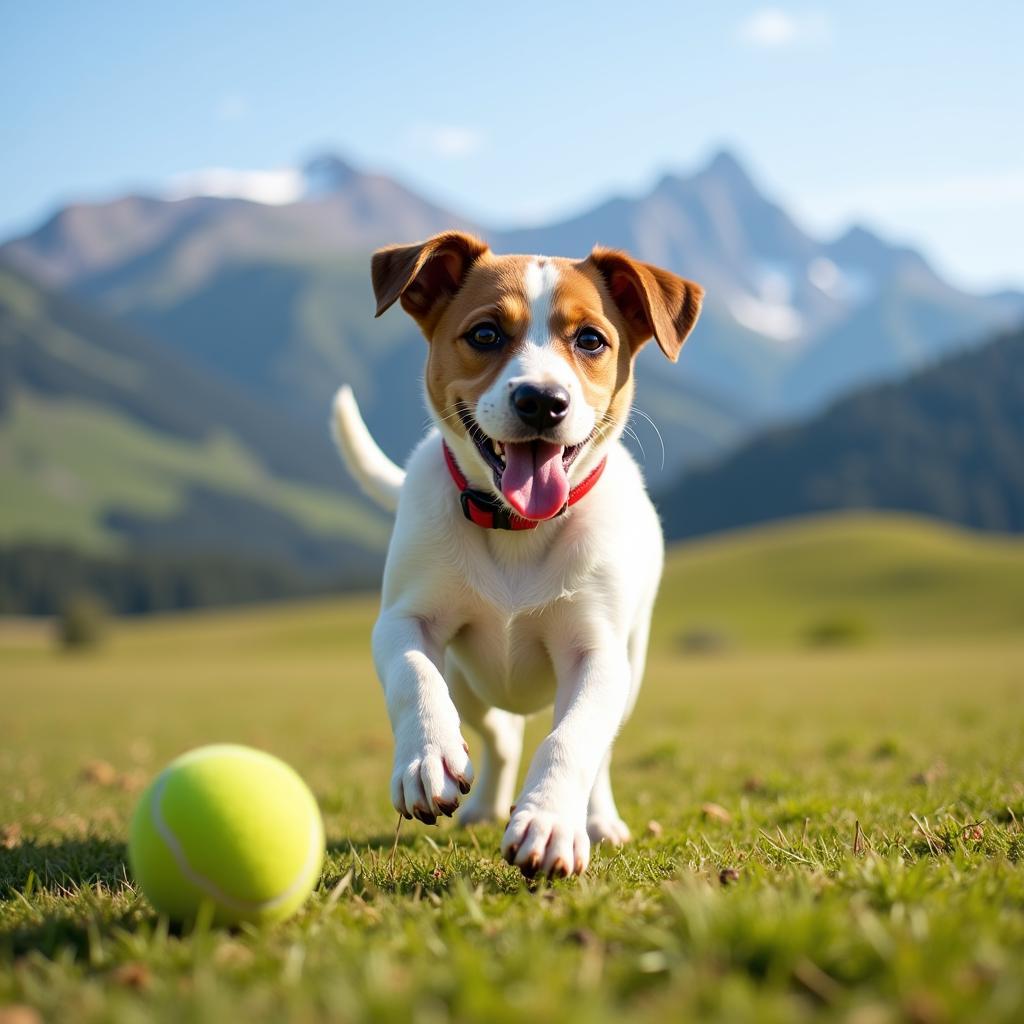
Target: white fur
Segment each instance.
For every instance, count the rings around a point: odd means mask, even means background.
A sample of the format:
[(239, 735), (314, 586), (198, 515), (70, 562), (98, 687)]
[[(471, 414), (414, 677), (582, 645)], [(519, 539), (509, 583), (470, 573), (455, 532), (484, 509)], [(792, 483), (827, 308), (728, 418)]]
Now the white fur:
[[(454, 809), (474, 775), (461, 730), (464, 722), (480, 733), (484, 748), (480, 777), (460, 816), (462, 821), (503, 820), (509, 813), (522, 746), (524, 717), (554, 705), (553, 727), (533, 756), (501, 844), (505, 857), (529, 873), (580, 873), (588, 866), (591, 841), (623, 842), (630, 836), (613, 799), (608, 770), (613, 740), (634, 704), (643, 674), (650, 618), (662, 568), (663, 541), (659, 522), (635, 463), (616, 437), (607, 440), (577, 460), (588, 468), (607, 455), (606, 470), (592, 491), (564, 514), (527, 532), (489, 531), (466, 521), (444, 463), (440, 433), (432, 431), (411, 454), (399, 496), (395, 525), (384, 574), (381, 612), (373, 632), (373, 653), (395, 735), (396, 750), (391, 786), (393, 804), (402, 813), (431, 818)], [(382, 453), (371, 441), (350, 395), (338, 400), (343, 414), (336, 417), (341, 449), (354, 474), (371, 494), (370, 480), (397, 480), (398, 467), (381, 468)], [(541, 309), (554, 286), (554, 274), (540, 266), (528, 271), (534, 314), (530, 343), (537, 351), (545, 348), (548, 316)], [(520, 363), (521, 372), (569, 373), (580, 406), (583, 393), (564, 360), (545, 361), (535, 352), (536, 363)], [(444, 423), (442, 427), (465, 472), (473, 479), (473, 446)]]
[[(634, 461), (617, 441), (607, 446), (608, 468), (590, 495), (563, 516), (525, 534), (483, 530), (465, 520), (444, 466), (439, 434), (432, 432), (411, 455), (385, 571), (381, 613), (373, 634), (373, 651), (397, 742), (391, 795), (398, 811), (410, 814), (415, 805), (433, 815), (460, 802), (456, 776), (473, 779), (461, 731), (463, 720), (479, 732), (484, 742), (483, 772), (460, 818), (465, 822), (500, 819), (509, 813), (522, 744), (523, 716), (555, 703), (554, 728), (536, 752), (503, 841), (503, 853), (522, 867), (536, 853), (540, 872), (551, 871), (560, 858), (568, 871), (582, 872), (588, 863), (591, 840), (621, 843), (630, 836), (616, 809), (609, 778), (610, 744), (636, 699), (643, 671), (649, 623), (664, 556), (660, 526)], [(359, 455), (352, 436), (342, 450)]]
[(553, 295), (559, 276), (558, 266), (554, 261), (542, 256), (537, 256), (525, 267), (524, 280), (527, 298), (531, 306), (531, 338), (538, 341), (538, 335), (533, 334), (539, 324), (542, 332), (550, 318)]
[(593, 430), (596, 420), (594, 412), (585, 402), (579, 380), (570, 364), (551, 347), (549, 331), (553, 294), (559, 278), (559, 267), (554, 261), (536, 258), (527, 265), (524, 275), (527, 295), (530, 305), (530, 325), (521, 346), (489, 389), (479, 397), (474, 415), (481, 428), (489, 436), (503, 440), (514, 440), (529, 433), (516, 414), (509, 400), (512, 391), (519, 385), (528, 381), (539, 386), (560, 386), (568, 392), (570, 399), (569, 409), (565, 418), (549, 435), (551, 440), (564, 446), (570, 446), (584, 441)]
[(395, 511), (405, 474), (378, 447), (369, 432), (361, 416), (352, 391), (348, 386), (342, 386), (336, 393), (333, 404), (332, 433), (348, 467), (365, 493), (388, 511)]

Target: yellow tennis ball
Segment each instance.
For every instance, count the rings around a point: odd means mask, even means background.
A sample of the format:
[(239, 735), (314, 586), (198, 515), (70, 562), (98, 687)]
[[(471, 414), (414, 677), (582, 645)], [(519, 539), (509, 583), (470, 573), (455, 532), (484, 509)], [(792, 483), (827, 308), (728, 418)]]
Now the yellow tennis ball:
[(203, 903), (211, 904), (213, 922), (220, 924), (278, 921), (289, 916), (305, 901), (319, 878), (324, 855), (323, 823), (315, 798), (297, 773), (278, 758), (249, 747), (223, 744), (198, 748), (172, 761), (151, 783), (140, 799), (132, 821), (128, 854), (133, 875), (155, 908), (176, 921), (193, 921)]

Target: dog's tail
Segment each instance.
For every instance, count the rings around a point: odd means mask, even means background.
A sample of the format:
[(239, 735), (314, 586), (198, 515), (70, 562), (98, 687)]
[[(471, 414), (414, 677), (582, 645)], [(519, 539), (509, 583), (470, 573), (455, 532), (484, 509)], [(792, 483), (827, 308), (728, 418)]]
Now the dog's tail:
[(337, 392), (333, 402), (332, 433), (347, 468), (365, 493), (387, 511), (396, 511), (399, 493), (405, 478), (405, 472), (388, 458), (373, 439), (361, 415), (351, 388), (344, 384)]

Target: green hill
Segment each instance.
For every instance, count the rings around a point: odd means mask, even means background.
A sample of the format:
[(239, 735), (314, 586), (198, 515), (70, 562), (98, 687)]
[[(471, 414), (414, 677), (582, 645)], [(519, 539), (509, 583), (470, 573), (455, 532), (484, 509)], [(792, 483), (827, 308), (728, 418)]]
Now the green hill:
[(980, 534), (909, 516), (843, 514), (796, 520), (678, 544), (670, 553), (662, 586), (654, 634), (658, 640), (678, 645), (702, 633), (722, 643), (743, 645), (813, 640), (816, 634), (833, 624), (839, 631), (834, 639), (868, 641), (912, 637), (996, 636), (1024, 631), (1024, 541)]
[(863, 389), (804, 423), (760, 435), (718, 463), (686, 475), (676, 487), (659, 496), (668, 536), (679, 538), (798, 515), (845, 508), (903, 510), (992, 531), (1024, 532), (1024, 329), (1019, 329), (896, 383)]
[(105, 553), (143, 550), (240, 555), (341, 575), (354, 568), (364, 579), (386, 544), (388, 524), (343, 486), (344, 474), (328, 441), (326, 426), (317, 431), (292, 422), (210, 375), (197, 372), (157, 344), (62, 297), (48, 294), (12, 270), (0, 270), (0, 542), (72, 543), (82, 550)]

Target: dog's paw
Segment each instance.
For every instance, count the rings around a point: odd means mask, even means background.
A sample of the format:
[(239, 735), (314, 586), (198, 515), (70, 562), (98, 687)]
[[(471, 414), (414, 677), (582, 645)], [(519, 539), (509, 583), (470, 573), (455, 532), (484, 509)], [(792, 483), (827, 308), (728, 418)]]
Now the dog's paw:
[(589, 838), (592, 844), (597, 845), (603, 841), (617, 847), (627, 843), (631, 838), (630, 830), (624, 821), (616, 816), (600, 815), (591, 815), (587, 821), (587, 830)]
[(407, 818), (414, 817), (427, 824), (434, 824), (439, 816), (451, 816), (459, 805), (461, 796), (469, 792), (473, 779), (473, 769), (464, 740), (459, 736), (448, 743), (428, 741), (412, 750), (397, 749), (391, 785), (392, 801), (398, 812)]
[(525, 876), (545, 875), (551, 877), (563, 877), (573, 874), (582, 874), (589, 864), (590, 841), (582, 821), (577, 823), (563, 815), (527, 806), (516, 809), (505, 831), (501, 847), (502, 854), (507, 862), (518, 866)]

